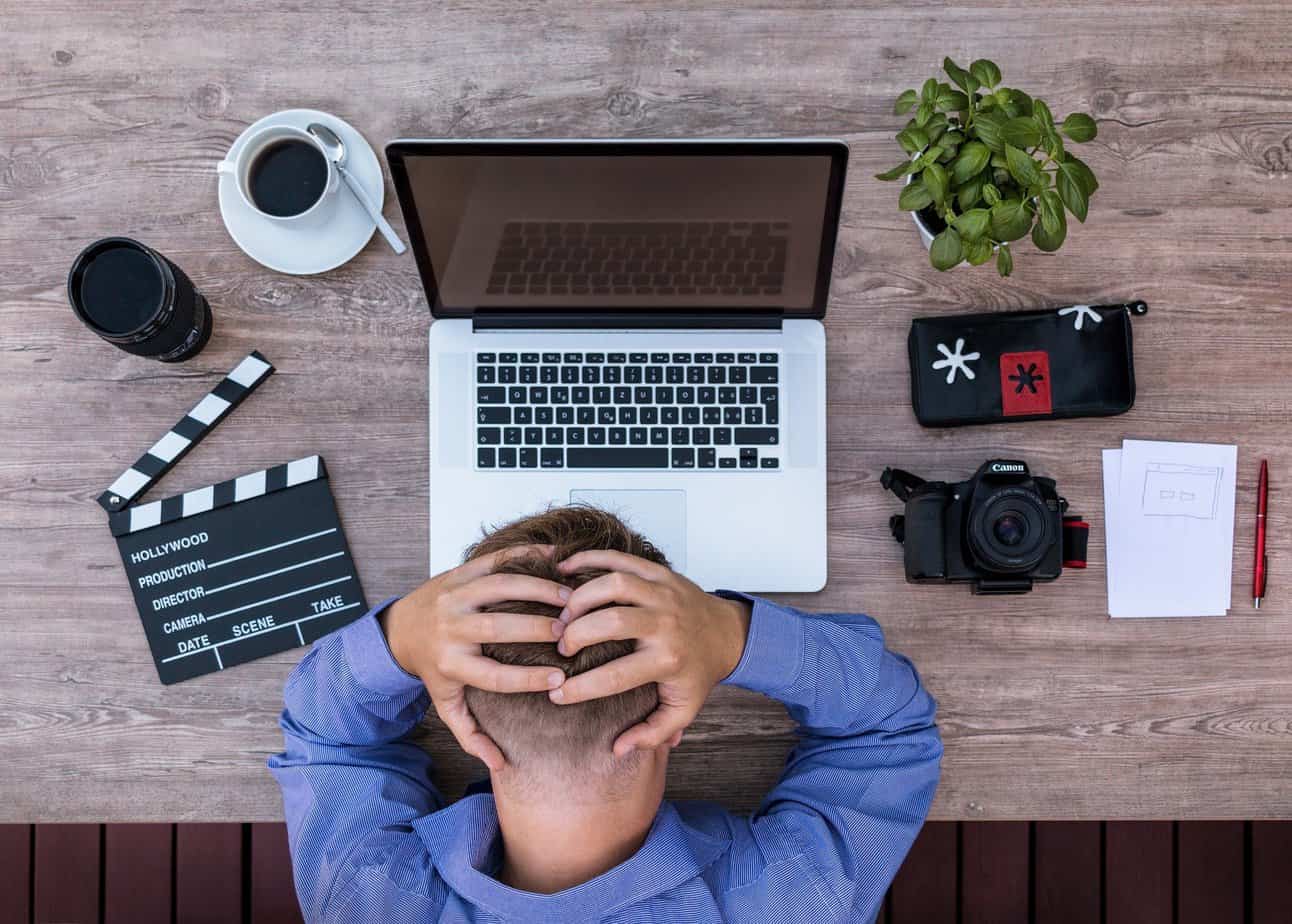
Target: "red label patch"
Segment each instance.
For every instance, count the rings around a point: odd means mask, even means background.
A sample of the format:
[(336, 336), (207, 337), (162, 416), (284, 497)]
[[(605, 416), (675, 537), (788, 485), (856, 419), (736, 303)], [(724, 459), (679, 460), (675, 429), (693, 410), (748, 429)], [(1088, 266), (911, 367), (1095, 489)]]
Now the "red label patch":
[(1015, 416), (1048, 414), (1052, 412), (1051, 381), (1048, 354), (1045, 350), (1002, 354), (999, 361), (1002, 402), (1002, 411), (1005, 416)]

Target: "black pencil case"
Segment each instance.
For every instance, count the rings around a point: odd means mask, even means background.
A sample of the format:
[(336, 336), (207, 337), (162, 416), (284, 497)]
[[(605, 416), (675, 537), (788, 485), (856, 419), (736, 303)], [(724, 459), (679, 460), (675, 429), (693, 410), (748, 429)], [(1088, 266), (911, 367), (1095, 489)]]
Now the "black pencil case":
[(1019, 312), (915, 318), (908, 339), (912, 403), (916, 418), (927, 428), (1014, 421), (1116, 415), (1131, 409), (1135, 396), (1131, 317), (1145, 314), (1149, 307), (1142, 301), (1108, 305), (1074, 305), (1061, 308)]

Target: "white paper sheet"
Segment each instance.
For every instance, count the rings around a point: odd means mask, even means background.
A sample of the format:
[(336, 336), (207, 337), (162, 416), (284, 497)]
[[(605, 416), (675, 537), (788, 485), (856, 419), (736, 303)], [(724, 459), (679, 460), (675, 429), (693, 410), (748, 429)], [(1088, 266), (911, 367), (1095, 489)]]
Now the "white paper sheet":
[(1226, 615), (1231, 599), (1235, 490), (1237, 447), (1230, 445), (1125, 440), (1122, 449), (1103, 451), (1109, 616), (1115, 617), (1162, 617)]

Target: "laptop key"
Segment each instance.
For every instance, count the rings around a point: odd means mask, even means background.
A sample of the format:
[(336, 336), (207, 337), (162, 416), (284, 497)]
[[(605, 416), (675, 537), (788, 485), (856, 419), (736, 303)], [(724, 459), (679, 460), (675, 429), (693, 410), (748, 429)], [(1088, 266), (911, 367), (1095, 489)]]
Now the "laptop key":
[(657, 352), (650, 353), (650, 363), (665, 364), (669, 362), (670, 358), (669, 353)]
[(776, 367), (769, 367), (760, 366), (754, 367), (750, 370), (750, 382), (757, 384), (768, 383), (776, 383), (778, 380), (778, 371)]
[(659, 421), (659, 409), (655, 407), (642, 407), (639, 411), (639, 422), (644, 425), (656, 425)]
[(580, 380), (579, 370), (578, 367), (567, 365), (561, 367), (560, 374), (560, 381), (566, 385), (577, 384)]
[(490, 352), (477, 353), (476, 359), (479, 364), (491, 364), (497, 361), (495, 353)]
[(583, 353), (574, 353), (568, 352), (563, 354), (563, 361), (566, 363), (583, 363)]
[(621, 425), (634, 425), (638, 422), (637, 417), (637, 408), (632, 406), (618, 407), (618, 423)]
[(484, 427), (477, 429), (477, 441), (479, 445), (486, 446), (497, 445), (502, 442), (502, 432), (500, 428), (496, 427)]
[(678, 423), (680, 418), (679, 408), (675, 407), (666, 407), (661, 409), (660, 418), (661, 423), (667, 425), (673, 425)]
[(606, 429), (603, 427), (592, 427), (587, 430), (587, 443), (591, 445), (604, 445), (606, 442)]
[(689, 406), (682, 409), (682, 424), (693, 425), (700, 423), (700, 408), (693, 406)]
[[(543, 443), (541, 427), (531, 426), (523, 429), (524, 443), (530, 445), (540, 445)], [(515, 436), (513, 439), (505, 433), (505, 443), (519, 445), (521, 442), (521, 428), (511, 428), (515, 430)]]
[(668, 450), (663, 448), (635, 447), (613, 447), (609, 448), (584, 448), (568, 450), (568, 467), (573, 468), (667, 468), (669, 461)]
[(730, 428), (724, 427), (713, 429), (714, 444), (719, 445), (730, 445), (732, 442), (732, 432)]
[(648, 355), (645, 353), (629, 353), (629, 362), (636, 364), (643, 364), (648, 362)]
[(721, 410), (716, 407), (703, 407), (702, 422), (707, 425), (717, 424), (721, 423)]
[(758, 463), (758, 454), (756, 449), (752, 448), (742, 448), (739, 454), (740, 468), (756, 468)]
[(477, 449), (477, 466), (480, 468), (491, 468), (495, 467), (496, 455), (494, 448), (482, 448)]
[(553, 423), (554, 415), (553, 407), (540, 407), (535, 409), (534, 422), (540, 425), (549, 425)]
[(561, 445), (564, 441), (564, 430), (560, 427), (547, 427), (544, 431), (544, 442), (548, 445)]
[(759, 354), (759, 362), (766, 364), (771, 363), (773, 364), (777, 362), (778, 358), (776, 353), (769, 353), (765, 352)]
[(519, 360), (523, 363), (537, 363), (540, 361), (540, 357), (538, 353), (522, 353)]
[(499, 468), (515, 468), (517, 464), (517, 449), (512, 447), (499, 448), (497, 458)]
[(614, 407), (601, 407), (597, 409), (597, 423), (601, 424), (610, 425), (616, 423), (616, 415)]
[[(734, 432), (734, 440), (737, 445), (745, 446), (768, 445), (777, 445), (779, 433), (777, 428), (771, 427), (760, 428), (748, 427), (735, 427)], [(742, 449), (742, 454), (747, 450)]]
[(519, 448), (519, 462), (521, 468), (537, 468), (537, 450), (532, 447)]
[(595, 423), (595, 408), (585, 406), (577, 408), (576, 415), (578, 424), (583, 425), (587, 425)]
[(503, 404), (506, 400), (506, 389), (502, 387), (481, 387), (477, 389), (477, 404)]
[(760, 464), (762, 469), (774, 469), (778, 468), (778, 459), (775, 457), (762, 457)]
[(557, 424), (566, 425), (574, 424), (574, 410), (572, 407), (565, 406), (556, 408), (555, 419)]
[(733, 387), (723, 387), (718, 389), (718, 401), (722, 404), (735, 404), (737, 401), (737, 389)]
[(735, 354), (731, 353), (716, 353), (716, 361), (721, 364), (730, 364), (735, 362)]
[(690, 448), (674, 448), (671, 452), (671, 468), (695, 468), (695, 450)]
[(671, 444), (684, 446), (690, 443), (690, 430), (686, 427), (672, 427), (670, 435)]
[(572, 403), (577, 405), (584, 404), (588, 404), (590, 400), (590, 389), (585, 386), (580, 385), (571, 389)]
[(541, 451), (541, 467), (545, 469), (556, 468), (562, 468), (564, 464), (564, 450), (560, 448), (543, 448)]
[(629, 443), (633, 445), (646, 445), (648, 441), (648, 435), (646, 427), (631, 427), (629, 430)]
[(515, 364), (518, 360), (518, 355), (515, 353), (499, 353), (499, 362), (506, 364)]
[(570, 427), (565, 430), (565, 435), (566, 443), (570, 445), (583, 445), (586, 441), (586, 432), (584, 428), (580, 427)]
[(540, 382), (547, 384), (555, 384), (559, 379), (559, 369), (555, 366), (542, 366), (540, 369)]
[(711, 429), (707, 427), (694, 427), (691, 433), (691, 440), (693, 444), (698, 446), (709, 445), (711, 441)]
[(538, 371), (536, 366), (521, 366), (519, 369), (519, 382), (526, 384), (532, 384), (538, 381)]
[(582, 369), (581, 380), (583, 384), (598, 384), (600, 381), (600, 367), (594, 366), (584, 366)]
[[(699, 468), (712, 468), (716, 467), (716, 450), (710, 447), (700, 449), (698, 454)], [(725, 354), (718, 354), (720, 356)]]
[(614, 427), (609, 429), (609, 443), (612, 445), (623, 445), (627, 444), (627, 429), (623, 427)]
[(533, 413), (533, 409), (529, 407), (518, 407), (514, 409), (514, 416), (513, 423), (523, 425), (532, 423)]
[(734, 457), (724, 457), (719, 460), (719, 468), (737, 468), (737, 459)]
[(651, 427), (649, 432), (650, 434), (650, 443), (653, 445), (667, 445), (668, 441), (668, 429), (665, 427)]
[(478, 424), (511, 424), (511, 408), (505, 406), (499, 407), (495, 406), (478, 408), (477, 413)]
[(750, 352), (742, 352), (737, 355), (738, 362), (745, 364), (754, 364), (757, 360), (757, 354)]
[(523, 404), (527, 403), (527, 389), (522, 386), (512, 386), (507, 389), (508, 401), (513, 404)]
[(481, 384), (492, 384), (496, 378), (496, 370), (491, 366), (479, 366), (477, 369), (477, 382)]
[(624, 364), (627, 360), (626, 354), (622, 353), (609, 353), (607, 356), (607, 362), (613, 364)]

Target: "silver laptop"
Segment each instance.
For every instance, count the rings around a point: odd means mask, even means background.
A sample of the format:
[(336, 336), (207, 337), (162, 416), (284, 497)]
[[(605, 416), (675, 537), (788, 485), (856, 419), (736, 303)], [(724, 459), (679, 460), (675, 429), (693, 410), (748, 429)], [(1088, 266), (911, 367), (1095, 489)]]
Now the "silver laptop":
[(675, 568), (706, 588), (731, 587), (754, 591), (815, 591), (826, 582), (825, 314), (848, 151), (842, 142), (827, 140), (745, 141), (495, 141), (397, 140), (385, 149), (434, 321), (429, 333), (430, 563), (432, 574), (455, 566), (483, 528), (555, 505), (586, 502), (615, 512), (662, 547)]

